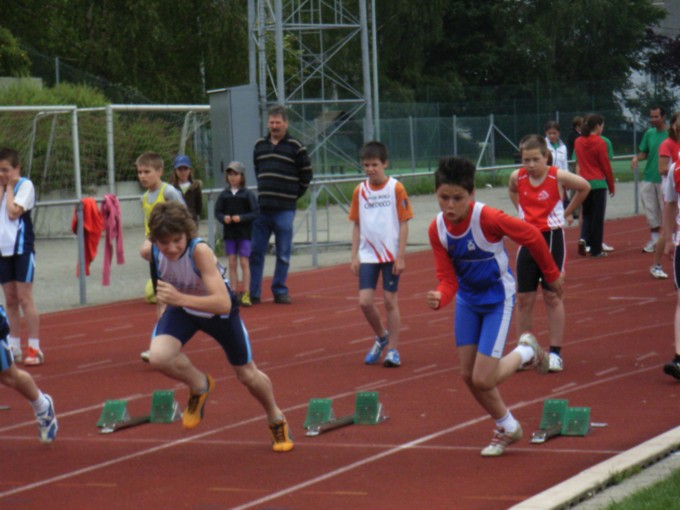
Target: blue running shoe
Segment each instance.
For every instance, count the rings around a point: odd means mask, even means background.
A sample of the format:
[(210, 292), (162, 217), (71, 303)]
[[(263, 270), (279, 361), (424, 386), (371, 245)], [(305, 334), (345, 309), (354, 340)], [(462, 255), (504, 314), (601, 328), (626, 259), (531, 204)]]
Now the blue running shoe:
[(380, 359), (382, 352), (389, 342), (388, 335), (385, 335), (384, 340), (382, 340), (378, 337), (375, 337), (375, 341), (372, 347), (365, 357), (365, 364), (369, 365), (373, 365), (377, 363)]
[(56, 437), (58, 429), (58, 424), (54, 408), (53, 400), (49, 395), (45, 394), (45, 398), (48, 400), (49, 406), (46, 412), (37, 415), (37, 419), (39, 426), (39, 437), (41, 443), (52, 443)]
[(397, 350), (393, 348), (387, 351), (386, 357), (383, 364), (384, 367), (399, 367), (401, 364), (400, 360), (400, 356)]

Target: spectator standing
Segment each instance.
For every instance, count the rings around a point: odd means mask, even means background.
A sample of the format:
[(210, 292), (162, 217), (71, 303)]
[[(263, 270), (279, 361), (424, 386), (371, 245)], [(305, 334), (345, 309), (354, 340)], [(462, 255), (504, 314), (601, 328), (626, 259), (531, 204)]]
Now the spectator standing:
[(650, 230), (651, 235), (650, 239), (642, 249), (647, 253), (654, 253), (657, 242), (660, 236), (663, 204), (661, 185), (661, 177), (659, 173), (658, 158), (658, 151), (661, 144), (669, 136), (665, 120), (665, 109), (660, 106), (653, 106), (648, 113), (651, 126), (644, 134), (638, 148), (639, 152), (631, 161), (631, 169), (636, 170), (640, 161), (647, 160), (640, 190), (640, 196)]
[(250, 295), (252, 304), (261, 303), (261, 296), (265, 257), (270, 237), (273, 233), (275, 237), (276, 261), (273, 280), (271, 287), (275, 304), (291, 304), (291, 299), (286, 282), (289, 270), (293, 239), (293, 226), (297, 200), (302, 197), (307, 190), (312, 178), (312, 168), (306, 148), (300, 141), (290, 136), (288, 132), (289, 121), (285, 107), (277, 105), (270, 108), (268, 112), (268, 135), (256, 142), (254, 149), (254, 166), (257, 179), (260, 213), (253, 223), (251, 244), (250, 265), (251, 276)]
[[(0, 280), (3, 290), (9, 326), (8, 343), (13, 355), (15, 362), (30, 366), (40, 365), (44, 363), (44, 354), (40, 347), (39, 330), (39, 317), (33, 298), (33, 285), (35, 270), (34, 232), (31, 217), (31, 211), (35, 204), (35, 190), (31, 180), (21, 176), (21, 168), (18, 152), (10, 148), (2, 148), (0, 152)], [(25, 356), (21, 349), (20, 336), (21, 315), (22, 311), (25, 318), (28, 336), (28, 348)]]
[(185, 203), (194, 220), (198, 225), (202, 212), (203, 205), (202, 196), (202, 181), (194, 179), (194, 171), (189, 157), (185, 155), (177, 155), (173, 160), (174, 171), (169, 183), (181, 192)]
[[(246, 188), (245, 165), (235, 160), (228, 165), (225, 176), (228, 184), (217, 199), (215, 207), (215, 217), (223, 226), (223, 237), (225, 253), (228, 258), (230, 284), (239, 297), (239, 303), (246, 308), (252, 305), (250, 297), (250, 279), (249, 258), (251, 251), (251, 243), (252, 223), (259, 213), (258, 203), (254, 193)], [(238, 268), (240, 264), (243, 283), (243, 291), (238, 292)]]
[(590, 114), (585, 118), (582, 130), (582, 135), (575, 141), (575, 154), (577, 161), (577, 173), (589, 182), (592, 189), (582, 204), (583, 226), (578, 248), (579, 255), (585, 256), (588, 252), (587, 247), (590, 247), (590, 255), (594, 257), (603, 257), (608, 255), (603, 249), (604, 222), (608, 189), (611, 197), (615, 195), (615, 185), (607, 144), (600, 136), (604, 128), (604, 117), (598, 114)]

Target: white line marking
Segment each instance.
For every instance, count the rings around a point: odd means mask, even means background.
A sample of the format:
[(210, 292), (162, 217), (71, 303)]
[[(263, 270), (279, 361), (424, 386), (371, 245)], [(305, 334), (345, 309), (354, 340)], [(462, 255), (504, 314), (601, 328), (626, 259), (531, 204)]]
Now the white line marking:
[(77, 367), (78, 369), (82, 369), (94, 367), (96, 366), (108, 364), (112, 362), (112, 360), (111, 359), (107, 359), (101, 361), (87, 364), (79, 365)]
[(636, 358), (636, 361), (641, 361), (645, 359), (653, 357), (657, 357), (658, 355), (659, 354), (654, 351), (652, 351), (648, 353), (643, 355)]
[(430, 370), (437, 367), (436, 363), (431, 365), (426, 366), (416, 369), (413, 370), (413, 373), (419, 373), (425, 371)]
[(365, 390), (378, 386), (387, 382), (388, 382), (386, 378), (381, 380), (373, 381), (373, 382), (365, 384), (360, 386), (356, 386), (355, 389), (360, 390), (358, 391)]
[(312, 355), (321, 353), (325, 351), (325, 348), (322, 348), (314, 350), (296, 354), (294, 357), (298, 358), (310, 356)]
[(577, 383), (573, 382), (562, 386), (555, 388), (551, 390), (553, 393), (563, 391), (566, 389), (571, 388), (577, 385)]
[(599, 377), (606, 374), (614, 372), (619, 370), (619, 367), (611, 367), (611, 368), (598, 372), (595, 373), (595, 375)]
[(316, 317), (314, 316), (308, 316), (303, 318), (301, 318), (293, 321), (291, 322), (295, 324), (299, 323), (316, 320)]
[[(0, 492), (0, 499), (16, 494), (25, 492), (117, 464), (176, 446), (181, 445), (240, 426), (260, 422), (261, 416), (256, 417), (181, 439), (162, 445), (119, 457), (110, 460), (12, 489), (4, 492)], [(237, 508), (242, 510), (280, 497), (362, 466), (437, 438), (457, 430), (487, 420), (489, 416), (485, 415), (403, 444), (380, 454), (375, 455), (309, 480), (251, 502)], [(594, 381), (575, 387), (572, 391), (584, 390), (594, 386), (657, 369), (657, 367), (647, 367), (614, 376), (610, 378)], [(546, 397), (545, 395), (530, 401), (521, 403), (510, 406), (511, 411), (543, 402)], [(304, 403), (283, 410), (287, 412), (304, 408), (308, 404)], [(29, 422), (1, 429), (0, 432), (23, 426), (28, 426)], [(82, 413), (83, 409), (61, 414), (60, 416)], [(348, 392), (332, 397), (337, 398), (348, 396), (355, 392)], [(385, 385), (389, 386), (397, 383), (392, 382)]]
[(77, 338), (81, 338), (85, 336), (85, 333), (81, 333), (77, 334), (74, 334), (61, 337), (63, 341), (64, 340), (67, 340)]
[(124, 325), (113, 327), (103, 329), (102, 331), (106, 332), (110, 332), (120, 330), (133, 328), (131, 324), (126, 324)]

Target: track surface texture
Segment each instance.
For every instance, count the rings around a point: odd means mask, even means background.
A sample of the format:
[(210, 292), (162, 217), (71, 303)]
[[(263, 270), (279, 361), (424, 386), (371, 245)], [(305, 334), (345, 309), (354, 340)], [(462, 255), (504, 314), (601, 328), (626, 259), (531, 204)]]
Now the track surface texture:
[[(426, 308), (425, 293), (435, 287), (432, 255), (428, 250), (409, 254), (399, 290), (402, 366), (396, 370), (362, 364), (372, 336), (358, 306), (357, 282), (347, 264), (289, 275), (293, 305), (275, 305), (267, 298), (263, 304), (242, 311), (257, 365), (272, 378), (278, 403), (285, 412), (296, 441), (295, 450), (281, 455), (271, 451), (269, 433), (261, 409), (234, 377), (219, 346), (204, 335), (197, 335), (185, 349), (196, 365), (216, 377), (216, 390), (207, 402), (204, 420), (198, 428), (186, 432), (179, 423), (146, 425), (102, 436), (96, 426), (105, 399), (127, 399), (131, 416), (148, 413), (153, 390), (173, 388), (182, 407), (188, 392), (140, 361), (138, 353), (147, 347), (156, 308), (138, 300), (42, 315), (42, 330), (48, 359), (46, 365), (29, 369), (42, 389), (54, 397), (60, 425), (58, 440), (51, 445), (40, 445), (30, 406), (11, 390), (0, 387), (0, 403), (12, 405), (10, 410), (0, 412), (0, 451), (6, 463), (0, 486), (0, 508), (23, 509), (53, 508), (182, 509), (254, 508), (265, 509), (415, 509), (506, 509), (598, 463), (676, 426), (680, 386), (660, 369), (673, 353), (673, 315), (677, 296), (671, 280), (653, 280), (648, 272), (651, 256), (640, 251), (648, 229), (640, 216), (606, 223), (606, 241), (617, 248), (609, 257), (596, 260), (576, 255), (577, 229), (569, 229), (565, 303), (567, 318), (564, 372), (542, 376), (530, 371), (519, 372), (500, 387), (502, 395), (524, 428), (524, 438), (499, 458), (481, 458), (480, 451), (492, 438), (493, 422), (473, 400), (461, 381), (452, 331), (453, 306), (435, 312)], [(356, 391), (378, 391), (388, 420), (378, 425), (350, 426), (314, 437), (305, 436), (303, 427), (309, 398), (332, 398), (336, 416), (352, 413)], [(529, 442), (532, 431), (539, 428), (543, 401), (549, 398), (569, 399), (569, 405), (591, 407), (591, 421), (607, 424), (584, 437), (558, 437), (538, 446)], [(534, 332), (545, 347), (547, 343), (546, 314), (539, 295), (535, 312)], [(513, 328), (505, 350), (515, 347), (517, 336)]]

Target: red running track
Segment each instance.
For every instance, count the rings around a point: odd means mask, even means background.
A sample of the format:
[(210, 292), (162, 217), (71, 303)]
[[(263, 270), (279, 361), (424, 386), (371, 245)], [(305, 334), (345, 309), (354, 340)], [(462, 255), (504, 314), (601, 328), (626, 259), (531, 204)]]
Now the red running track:
[[(648, 273), (651, 257), (640, 250), (648, 234), (642, 217), (607, 222), (606, 241), (618, 249), (607, 259), (580, 258), (575, 254), (576, 229), (569, 229), (566, 299), (568, 322), (564, 352), (565, 372), (543, 376), (522, 371), (501, 386), (502, 394), (523, 426), (526, 437), (497, 459), (481, 458), (480, 451), (491, 439), (493, 424), (462, 385), (452, 334), (452, 307), (435, 313), (426, 307), (424, 296), (435, 285), (432, 258), (428, 251), (410, 254), (400, 288), (402, 368), (364, 367), (362, 360), (371, 343), (369, 329), (357, 305), (357, 284), (347, 265), (292, 274), (289, 281), (295, 304), (288, 307), (266, 303), (243, 311), (257, 363), (272, 378), (279, 404), (285, 411), (297, 441), (293, 452), (273, 454), (263, 414), (257, 404), (235, 380), (219, 347), (204, 336), (197, 336), (186, 349), (195, 363), (215, 376), (218, 388), (207, 404), (204, 422), (194, 431), (184, 431), (179, 423), (149, 425), (101, 436), (95, 426), (105, 399), (126, 398), (133, 416), (148, 411), (153, 390), (177, 388), (177, 397), (183, 405), (187, 391), (151, 370), (137, 358), (147, 344), (156, 310), (139, 300), (44, 315), (41, 322), (48, 364), (31, 369), (41, 387), (54, 397), (60, 422), (59, 438), (53, 445), (39, 445), (31, 408), (12, 391), (0, 388), (0, 403), (12, 405), (12, 410), (0, 412), (0, 452), (6, 463), (0, 485), (0, 508), (25, 509), (60, 508), (172, 509), (263, 508), (274, 509), (419, 508), (504, 509), (677, 425), (680, 386), (660, 370), (673, 352), (672, 324), (676, 295), (671, 280), (653, 280)], [(310, 397), (332, 397), (337, 415), (351, 414), (356, 391), (377, 390), (390, 420), (376, 426), (351, 426), (313, 438), (304, 436), (303, 424)], [(540, 446), (528, 443), (531, 432), (539, 427), (543, 400), (549, 398), (567, 398), (572, 406), (591, 406), (591, 420), (608, 424), (585, 437), (560, 437)], [(546, 313), (539, 301), (534, 330), (545, 345)], [(517, 342), (513, 333), (508, 348)]]

